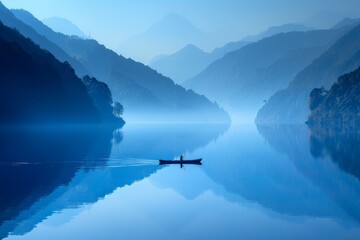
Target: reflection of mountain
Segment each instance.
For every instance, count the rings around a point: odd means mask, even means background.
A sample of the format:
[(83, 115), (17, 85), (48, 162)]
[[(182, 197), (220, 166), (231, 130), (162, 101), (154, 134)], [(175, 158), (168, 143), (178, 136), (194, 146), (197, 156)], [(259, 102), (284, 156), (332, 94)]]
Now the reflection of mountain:
[(210, 142), (216, 139), (226, 131), (230, 125), (222, 124), (146, 124), (128, 124), (124, 127), (122, 144), (113, 148), (112, 156), (115, 156), (120, 159), (126, 158), (159, 159), (172, 159), (184, 153), (193, 151), (208, 144)]
[(343, 132), (338, 130), (331, 130), (327, 128), (321, 129), (311, 129), (310, 148), (311, 152), (314, 157), (318, 158), (322, 158), (329, 155), (334, 162), (338, 165), (340, 169), (355, 176), (360, 180), (360, 163), (359, 159), (360, 155), (360, 150), (359, 146), (360, 142), (360, 135), (358, 131), (347, 131)]
[[(124, 133), (118, 131), (112, 136), (110, 131), (103, 135), (86, 135), (84, 139), (90, 142), (89, 143), (73, 135), (63, 140), (56, 138), (56, 134), (50, 135), (54, 138), (26, 136), (26, 138), (12, 137), (13, 141), (8, 141), (5, 147), (10, 150), (4, 153), (4, 157), (14, 162), (37, 160), (38, 164), (16, 166), (8, 165), (1, 169), (1, 186), (7, 194), (1, 198), (1, 205), (4, 209), (5, 217), (1, 221), (0, 230), (1, 236), (5, 236), (10, 232), (17, 235), (22, 235), (32, 230), (35, 226), (46, 218), (57, 212), (95, 202), (116, 190), (117, 188), (132, 184), (149, 176), (161, 168), (156, 161), (150, 159), (167, 158), (173, 158), (181, 154), (204, 146), (227, 130), (228, 126), (210, 125), (199, 125), (193, 126), (185, 124), (181, 126), (175, 125), (130, 125), (125, 127)], [(4, 136), (1, 140), (9, 138), (16, 135), (12, 133)], [(113, 137), (113, 147), (110, 155), (111, 137)], [(21, 152), (13, 152), (18, 148), (23, 148)], [(93, 143), (91, 139), (96, 139), (100, 144)], [(12, 172), (11, 176), (4, 174), (8, 171)], [(15, 185), (4, 185), (12, 181)], [(16, 189), (16, 196), (10, 194)], [(31, 139), (34, 144), (27, 144)], [(33, 174), (37, 177), (32, 180)]]
[[(259, 131), (274, 149), (287, 155), (297, 170), (301, 173), (326, 195), (326, 196), (348, 215), (360, 222), (360, 204), (358, 200), (360, 197), (360, 183), (358, 179), (340, 169), (353, 164), (352, 160), (347, 159), (347, 155), (344, 150), (350, 150), (353, 145), (349, 144), (350, 149), (344, 146), (355, 139), (350, 138), (344, 142), (335, 135), (332, 137), (323, 139), (326, 144), (327, 150), (331, 152), (331, 158), (326, 157), (318, 158), (314, 158), (309, 150), (309, 134), (306, 126), (302, 125), (296, 126), (291, 125), (287, 126), (266, 126), (258, 126)], [(312, 140), (312, 153), (319, 152), (319, 147), (314, 146), (315, 142)], [(318, 206), (323, 204), (322, 200), (318, 200)], [(334, 140), (334, 136), (337, 140), (332, 144), (330, 143)], [(347, 154), (352, 154), (356, 155), (356, 152)], [(298, 190), (298, 186), (293, 186)], [(322, 154), (315, 154), (319, 156)], [(357, 158), (360, 159), (358, 154)], [(330, 147), (336, 147), (333, 149)]]
[[(208, 147), (206, 152), (201, 156), (205, 159), (203, 169), (209, 177), (222, 186), (229, 192), (241, 196), (241, 198), (257, 203), (264, 207), (279, 213), (296, 216), (319, 216), (323, 217), (334, 216), (346, 216), (330, 199), (305, 177), (294, 167), (292, 162), (282, 155), (275, 153), (270, 147), (266, 146), (261, 138), (256, 133), (256, 129), (250, 126), (237, 127), (233, 127), (229, 131), (222, 139)], [(239, 201), (235, 197), (235, 201)]]
[[(19, 216), (23, 212), (44, 196), (48, 195), (61, 185), (65, 185), (69, 183), (75, 174), (78, 168), (87, 166), (87, 162), (86, 158), (91, 158), (95, 156), (107, 157), (110, 151), (110, 142), (112, 130), (86, 129), (70, 129), (68, 128), (55, 130), (47, 129), (23, 129), (0, 131), (1, 154), (0, 183), (1, 194), (0, 201), (1, 210), (0, 227), (0, 238), (5, 236), (14, 228), (17, 223), (10, 220)], [(99, 162), (100, 166), (105, 163)]]
[[(132, 184), (149, 176), (155, 172), (160, 168), (158, 165), (148, 165), (133, 167), (124, 167), (120, 165), (106, 168), (99, 168), (88, 171), (86, 170), (82, 170), (78, 171), (72, 180), (65, 186), (61, 186), (51, 193), (37, 202), (29, 209), (24, 211), (15, 219), (5, 224), (5, 230), (8, 225), (16, 226), (15, 227), (11, 234), (22, 235), (32, 230), (36, 225), (55, 213), (71, 208), (77, 208), (85, 204), (95, 203), (100, 199), (111, 193), (117, 189)], [(66, 222), (68, 219), (64, 219)]]

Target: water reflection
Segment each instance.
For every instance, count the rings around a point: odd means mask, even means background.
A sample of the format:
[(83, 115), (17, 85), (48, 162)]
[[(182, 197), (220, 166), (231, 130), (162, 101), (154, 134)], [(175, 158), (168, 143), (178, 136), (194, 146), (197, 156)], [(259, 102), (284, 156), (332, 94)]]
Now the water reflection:
[(120, 158), (132, 158), (158, 160), (159, 159), (173, 159), (180, 156), (181, 154), (185, 154), (185, 158), (187, 152), (192, 152), (196, 149), (206, 146), (209, 142), (214, 141), (224, 134), (229, 129), (229, 125), (225, 124), (126, 124), (123, 131), (124, 134), (122, 144), (114, 147), (111, 155)]
[[(0, 187), (1, 191), (0, 204), (0, 238), (4, 237), (16, 226), (17, 222), (10, 221), (20, 215), (24, 210), (29, 208), (42, 197), (47, 195), (54, 191), (59, 186), (68, 184), (74, 176), (78, 169), (88, 167), (88, 160), (95, 156), (108, 156), (111, 149), (111, 141), (112, 131), (107, 129), (69, 128), (59, 128), (55, 129), (49, 128), (23, 128), (11, 129), (7, 128), (0, 131), (1, 160), (0, 165)], [(104, 161), (98, 161), (97, 165), (104, 165)]]
[(315, 158), (324, 158), (328, 156), (338, 165), (340, 169), (356, 177), (360, 180), (360, 147), (360, 134), (356, 131), (351, 131), (349, 128), (345, 131), (330, 129), (311, 129), (310, 145), (310, 149), (312, 154)]
[(227, 130), (228, 126), (204, 127), (189, 125), (183, 126), (145, 125), (128, 125), (123, 130), (103, 129), (61, 129), (44, 131), (39, 129), (15, 129), (0, 131), (0, 140), (2, 144), (0, 172), (1, 199), (0, 238), (4, 238), (10, 233), (17, 235), (23, 235), (31, 231), (39, 223), (54, 213), (96, 202), (113, 192), (118, 188), (128, 186), (149, 176), (162, 168), (156, 160), (162, 157), (171, 159), (181, 154), (204, 146)]
[[(287, 156), (293, 163), (294, 167), (325, 195), (325, 197), (334, 203), (334, 206), (321, 212), (317, 211), (323, 208), (326, 203), (320, 199), (313, 199), (311, 202), (311, 193), (306, 191), (302, 193), (302, 202), (299, 206), (307, 205), (312, 202), (318, 206), (318, 209), (308, 208), (304, 214), (308, 214), (316, 216), (334, 216), (341, 219), (352, 218), (360, 222), (360, 191), (360, 184), (359, 180), (356, 176), (358, 165), (355, 159), (360, 159), (359, 151), (353, 151), (359, 140), (358, 134), (344, 135), (340, 133), (322, 134), (315, 132), (310, 133), (309, 129), (305, 125), (291, 126), (258, 126), (259, 131), (273, 148)], [(294, 185), (297, 191), (302, 189)], [(342, 211), (334, 212), (334, 209), (338, 209)]]

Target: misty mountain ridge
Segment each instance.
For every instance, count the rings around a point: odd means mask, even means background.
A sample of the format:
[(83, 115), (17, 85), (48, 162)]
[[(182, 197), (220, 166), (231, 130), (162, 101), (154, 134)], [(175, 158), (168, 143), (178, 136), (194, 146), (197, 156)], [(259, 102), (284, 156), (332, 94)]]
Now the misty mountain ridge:
[(72, 22), (64, 18), (56, 17), (50, 17), (52, 18), (47, 18), (42, 20), (42, 22), (56, 32), (59, 32), (69, 36), (77, 36), (82, 38), (86, 37), (86, 36), (83, 31), (82, 32), (78, 26), (77, 26)]
[[(313, 29), (300, 24), (283, 24), (285, 25), (271, 27), (264, 31), (256, 35), (246, 37), (239, 41), (228, 43), (222, 47), (216, 48), (210, 53), (205, 52), (191, 44), (186, 46), (175, 53), (170, 55), (165, 55), (163, 54), (154, 58), (149, 64), (149, 66), (166, 76), (172, 78), (176, 83), (181, 84), (187, 80), (194, 77), (202, 72), (209, 65), (216, 60), (221, 58), (230, 52), (238, 50), (251, 42), (255, 42), (267, 37), (270, 37), (276, 34), (297, 31), (309, 31)], [(194, 46), (191, 48), (188, 46)], [(183, 66), (180, 68), (177, 66)]]
[(314, 30), (314, 28), (308, 27), (302, 24), (283, 24), (285, 25), (275, 26), (271, 27), (264, 31), (256, 35), (244, 37), (242, 40), (242, 41), (249, 42), (255, 42), (267, 37), (270, 37), (277, 34), (290, 32), (297, 31), (309, 31)]
[(360, 23), (360, 18), (345, 18), (332, 27), (332, 29), (340, 28), (353, 25), (354, 27)]
[[(164, 77), (148, 67), (142, 64), (118, 55), (104, 46), (93, 40), (70, 37), (53, 31), (45, 25), (28, 13), (18, 12), (17, 17), (24, 21), (35, 29), (40, 34), (45, 36), (64, 50), (88, 69), (91, 75), (104, 82), (108, 85), (112, 93), (114, 100), (120, 102), (125, 107), (124, 118), (130, 121), (129, 119), (137, 121), (181, 121), (208, 122), (229, 121), (229, 116), (217, 105), (211, 102), (203, 96), (200, 96), (175, 84), (168, 78)], [(33, 18), (28, 18), (29, 14)]]
[(170, 54), (175, 52), (189, 44), (193, 44), (204, 49), (210, 49), (214, 47), (216, 40), (210, 37), (204, 32), (182, 17), (176, 14), (169, 14), (151, 27), (146, 31), (122, 43), (118, 51), (123, 55), (144, 63), (149, 63), (151, 59), (161, 54)]
[(222, 105), (226, 109), (233, 114), (246, 113), (249, 118), (254, 118), (258, 109), (263, 105), (263, 101), (267, 99), (278, 90), (284, 88), (293, 78), (297, 73), (309, 64), (317, 57), (335, 40), (339, 33), (339, 30), (321, 30), (317, 31), (297, 32), (282, 33), (271, 37), (265, 38), (257, 42), (249, 44), (238, 50), (228, 53), (222, 58), (217, 60), (211, 64), (201, 73), (195, 77), (184, 82), (184, 86), (206, 96)]
[(204, 70), (209, 64), (218, 59), (222, 57), (229, 52), (236, 50), (246, 45), (247, 42), (240, 41), (238, 42), (231, 42), (220, 48), (216, 48), (210, 53), (204, 51), (192, 44), (190, 44), (181, 49), (177, 52), (171, 55), (160, 55), (154, 58), (149, 64), (150, 67), (156, 70), (165, 76), (167, 76), (174, 80), (175, 83), (181, 84), (185, 81), (197, 75)]
[[(29, 26), (15, 17), (15, 15), (3, 5), (2, 5), (0, 1), (0, 21), (5, 25), (12, 28), (16, 28), (23, 35), (31, 39), (32, 41), (51, 52), (57, 59), (63, 62), (66, 61), (70, 63), (74, 68), (77, 74), (81, 76), (85, 75), (89, 73), (80, 63), (73, 58), (68, 55), (65, 51), (42, 35), (41, 35)], [(22, 17), (31, 19), (32, 15), (27, 13), (23, 10), (13, 10), (20, 13), (20, 12), (24, 13)]]
[[(7, 27), (0, 23), (0, 72), (1, 78), (0, 102), (1, 124), (7, 124), (11, 125), (16, 124), (34, 125), (41, 124), (85, 124), (104, 123), (108, 121), (123, 123), (122, 119), (116, 119), (112, 113), (112, 100), (110, 91), (100, 90), (95, 86), (94, 90), (98, 92), (106, 92), (107, 97), (98, 96), (97, 98), (91, 98), (88, 94), (85, 86), (68, 63), (61, 63), (52, 55), (48, 52), (43, 50), (29, 39), (22, 36), (15, 30)], [(103, 101), (103, 109), (97, 109), (94, 103)]]
[(307, 119), (310, 112), (308, 106), (308, 102), (310, 93), (313, 89), (322, 87), (329, 88), (335, 81), (341, 75), (354, 70), (360, 66), (360, 24), (354, 28), (346, 27), (342, 30), (342, 34), (338, 40), (326, 51), (322, 55), (301, 71), (296, 76), (286, 89), (279, 91), (273, 95), (265, 105), (259, 111), (256, 121), (261, 123), (278, 122), (282, 122), (287, 123), (291, 122), (304, 123)]
[(345, 16), (342, 14), (338, 12), (330, 11), (321, 11), (316, 14), (312, 16), (311, 16), (303, 21), (302, 24), (318, 29), (328, 29), (335, 25), (337, 23), (341, 21)]
[(190, 44), (171, 55), (162, 55), (154, 58), (149, 64), (149, 66), (165, 76), (169, 77), (178, 84), (180, 84), (186, 80), (196, 75), (206, 68), (210, 63), (216, 59), (216, 58), (209, 53), (208, 54), (194, 45)]

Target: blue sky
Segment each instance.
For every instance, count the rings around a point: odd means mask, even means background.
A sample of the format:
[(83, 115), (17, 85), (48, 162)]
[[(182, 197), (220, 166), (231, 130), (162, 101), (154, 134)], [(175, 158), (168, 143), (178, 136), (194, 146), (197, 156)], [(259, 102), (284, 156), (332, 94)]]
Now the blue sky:
[[(270, 26), (294, 22), (302, 22), (319, 13), (333, 13), (333, 22), (345, 16), (354, 17), (359, 16), (360, 0), (45, 0), (2, 0), (3, 4), (9, 8), (22, 8), (31, 12), (39, 19), (56, 16), (66, 18), (78, 25), (83, 31), (111, 48), (116, 48), (124, 41), (145, 30), (169, 13), (176, 13), (184, 17), (201, 29), (206, 32), (214, 32), (224, 35), (228, 40), (239, 40), (242, 36), (259, 32)], [(329, 21), (328, 25), (334, 24)]]

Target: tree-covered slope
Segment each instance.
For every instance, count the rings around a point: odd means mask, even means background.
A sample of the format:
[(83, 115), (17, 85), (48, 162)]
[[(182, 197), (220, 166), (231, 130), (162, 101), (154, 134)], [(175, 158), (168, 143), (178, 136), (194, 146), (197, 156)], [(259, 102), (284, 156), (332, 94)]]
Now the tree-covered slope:
[(68, 63), (60, 63), (54, 56), (47, 52), (42, 50), (30, 40), (23, 37), (16, 31), (7, 27), (0, 23), (0, 111), (1, 115), (0, 124), (33, 124), (54, 123), (58, 124), (71, 123), (95, 123), (99, 122), (99, 113), (88, 95), (85, 87), (81, 80), (76, 76), (74, 71)]
[(310, 108), (311, 112), (308, 123), (317, 126), (348, 127), (360, 126), (360, 67), (357, 70), (348, 74), (341, 76), (335, 84), (327, 91), (323, 89), (315, 88), (310, 95)]
[(319, 31), (299, 32), (282, 33), (248, 45), (236, 51), (229, 53), (222, 58), (214, 62), (204, 71), (194, 78), (185, 82), (184, 86), (192, 89), (218, 102), (226, 108), (235, 112), (253, 112), (254, 117), (259, 108), (263, 105), (263, 101), (267, 99), (274, 93), (288, 84), (292, 80), (296, 73), (309, 64), (324, 51), (329, 44), (337, 38), (340, 30), (323, 30)]
[(68, 55), (65, 51), (55, 44), (47, 39), (46, 37), (38, 33), (33, 29), (29, 26), (15, 17), (13, 13), (8, 9), (0, 2), (0, 21), (5, 25), (11, 28), (16, 28), (23, 36), (30, 38), (34, 42), (43, 48), (51, 52), (58, 60), (62, 61), (66, 61), (70, 63), (75, 70), (78, 75), (81, 76), (89, 73), (78, 61)]
[(360, 66), (360, 26), (350, 29), (344, 28), (345, 34), (341, 37), (325, 52), (318, 58), (297, 74), (293, 81), (288, 86), (285, 90), (281, 90), (274, 94), (258, 113), (256, 121), (259, 122), (300, 122), (304, 123), (307, 119), (309, 114), (308, 102), (310, 92), (315, 88), (323, 87), (328, 88), (334, 83), (339, 76), (355, 69)]
[(108, 49), (94, 40), (89, 40), (65, 36), (64, 34), (54, 32), (26, 11), (21, 10), (19, 11), (14, 11), (17, 17), (33, 28), (40, 34), (45, 36), (51, 41), (60, 47), (68, 54), (73, 57), (88, 69), (91, 75), (105, 82), (109, 87), (112, 93), (114, 100), (122, 103), (125, 109), (124, 118), (128, 120), (153, 121), (229, 121), (228, 115), (215, 104), (210, 102), (208, 99), (182, 87), (176, 84), (170, 79), (161, 75), (154, 70), (142, 64), (123, 57)]

